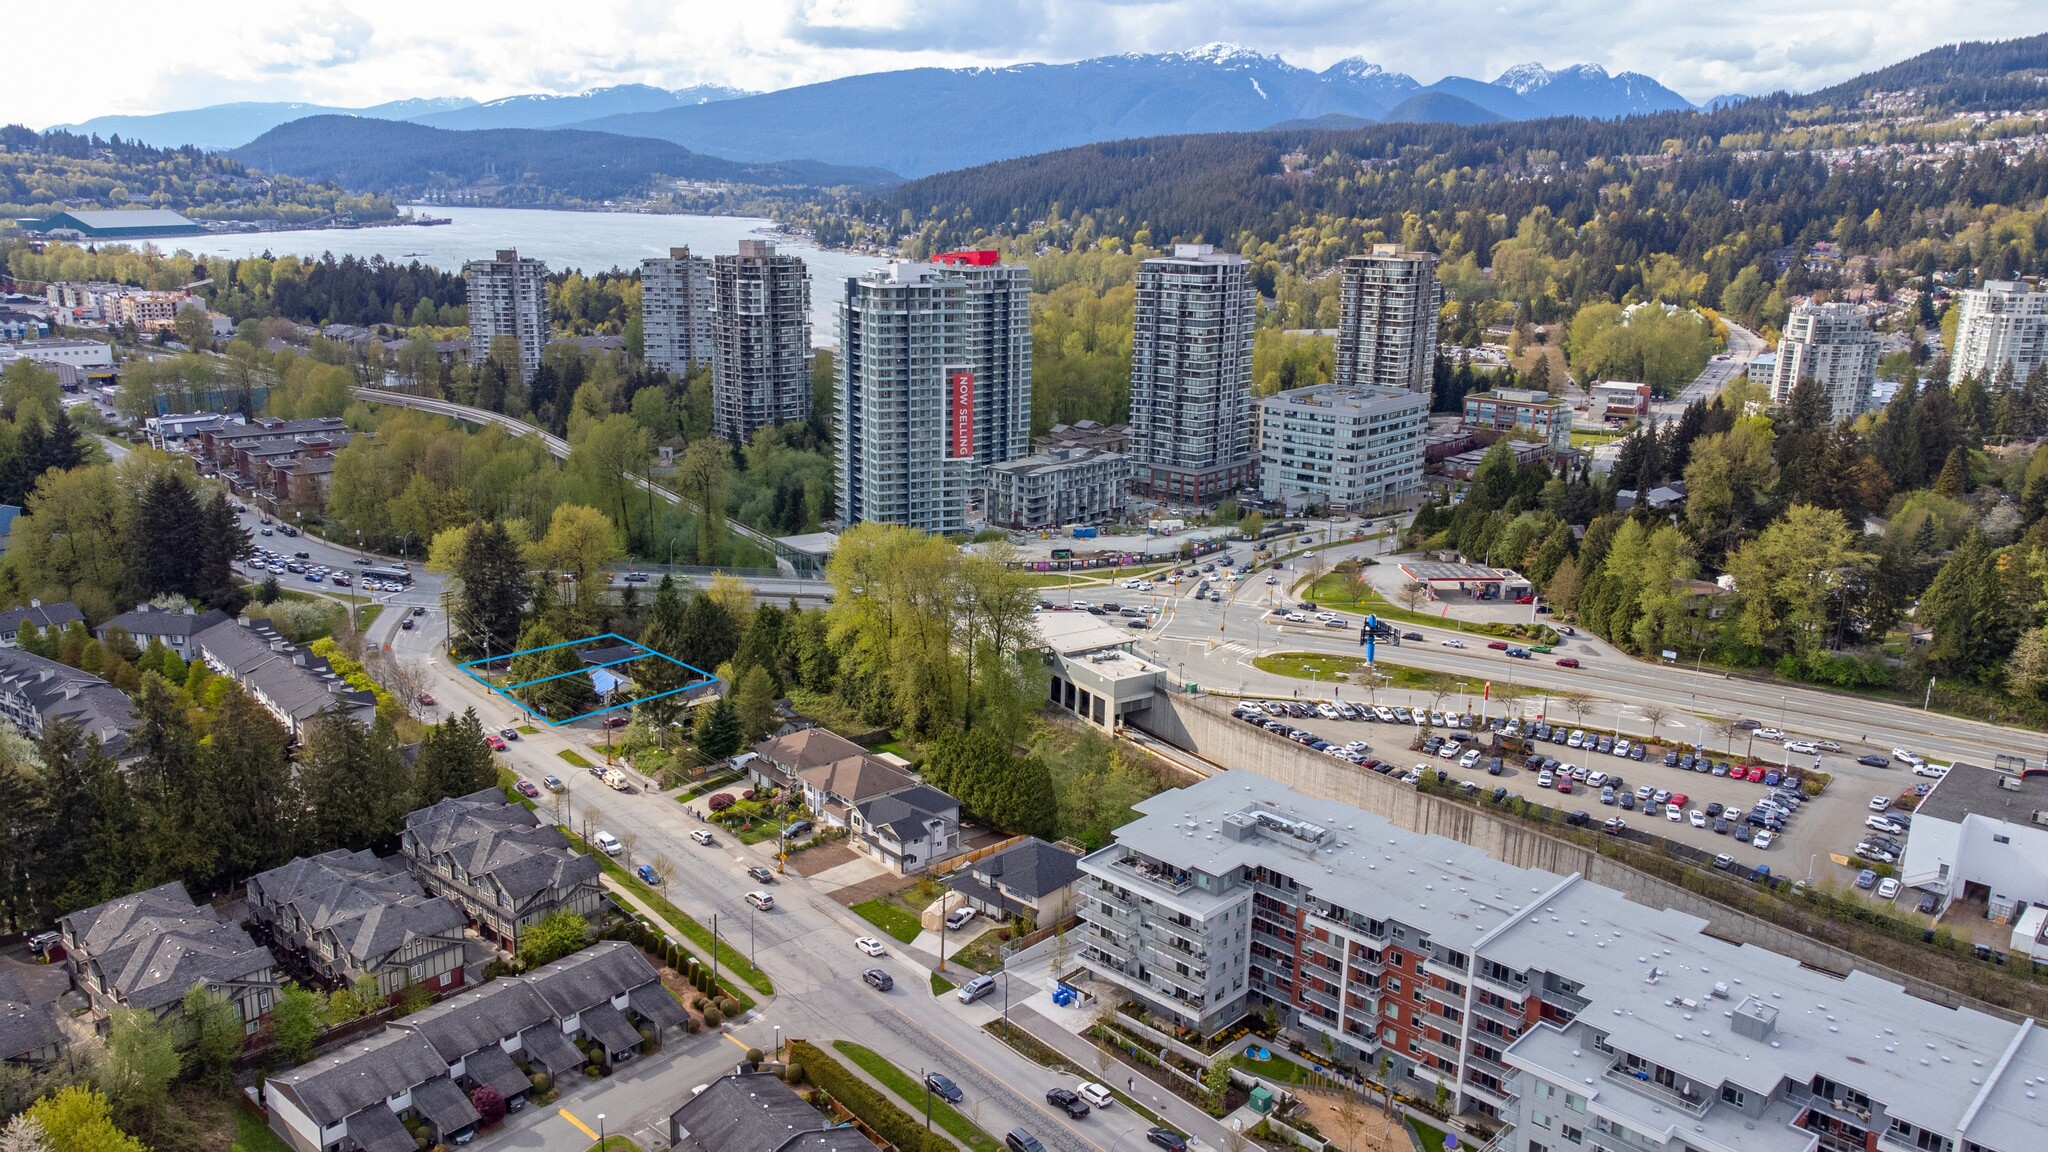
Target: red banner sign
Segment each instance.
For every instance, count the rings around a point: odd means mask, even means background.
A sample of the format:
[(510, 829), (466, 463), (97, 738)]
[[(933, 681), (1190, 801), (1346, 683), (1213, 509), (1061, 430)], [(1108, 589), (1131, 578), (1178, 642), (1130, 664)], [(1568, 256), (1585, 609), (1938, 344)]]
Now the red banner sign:
[(974, 376), (968, 370), (954, 370), (949, 373), (948, 382), (952, 424), (950, 459), (971, 459), (974, 454)]

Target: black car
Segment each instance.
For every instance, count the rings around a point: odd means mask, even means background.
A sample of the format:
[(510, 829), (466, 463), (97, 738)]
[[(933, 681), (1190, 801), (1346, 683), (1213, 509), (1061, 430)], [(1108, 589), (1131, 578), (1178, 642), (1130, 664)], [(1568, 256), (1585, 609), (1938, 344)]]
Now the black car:
[(1590, 822), (1590, 814), (1583, 810), (1577, 810), (1568, 815), (1565, 822), (1571, 826), (1584, 826)]
[(1636, 743), (1631, 746), (1628, 756), (1630, 760), (1639, 762), (1646, 760), (1646, 751), (1644, 747), (1641, 743)]
[(1922, 914), (1934, 914), (1939, 908), (1939, 898), (1934, 892), (1924, 892), (1919, 899), (1917, 906), (1917, 911)]
[(1071, 1119), (1078, 1119), (1087, 1116), (1090, 1110), (1088, 1105), (1073, 1090), (1062, 1087), (1055, 1087), (1046, 1093), (1046, 1102), (1064, 1110)]
[(1680, 754), (1675, 748), (1665, 753), (1663, 762), (1667, 766), (1671, 766), (1676, 767), (1680, 761)]
[(1419, 641), (1424, 639), (1424, 635), (1417, 631), (1409, 631), (1402, 633), (1402, 639), (1406, 641)]
[(1171, 1152), (1186, 1152), (1189, 1146), (1186, 1137), (1162, 1127), (1152, 1127), (1146, 1132), (1147, 1139), (1151, 1144)]
[(1890, 760), (1884, 756), (1872, 754), (1858, 757), (1857, 763), (1865, 766), (1883, 768), (1889, 766)]
[(964, 1099), (963, 1094), (955, 1082), (948, 1077), (940, 1073), (933, 1072), (926, 1075), (924, 1083), (933, 1094), (950, 1103), (958, 1104)]

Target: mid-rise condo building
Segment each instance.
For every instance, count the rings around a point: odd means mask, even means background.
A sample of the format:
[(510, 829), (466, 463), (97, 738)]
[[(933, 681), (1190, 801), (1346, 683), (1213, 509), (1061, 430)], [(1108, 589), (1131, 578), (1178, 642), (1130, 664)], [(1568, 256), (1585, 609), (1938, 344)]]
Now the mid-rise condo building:
[(1179, 244), (1170, 255), (1147, 259), (1140, 266), (1136, 288), (1132, 353), (1130, 443), (1135, 488), (1157, 499), (1193, 503), (1215, 501), (1254, 482), (1258, 463), (1251, 446), (1250, 396), (1254, 293), (1245, 259), (1203, 245)]
[(1333, 510), (1350, 511), (1380, 507), (1418, 493), (1422, 483), (1429, 394), (1405, 389), (1331, 384), (1286, 391), (1260, 400), (1260, 492), (1269, 501), (1299, 495)]
[(1375, 244), (1369, 253), (1347, 257), (1342, 264), (1336, 383), (1388, 387), (1428, 393), (1432, 390), (1442, 290), (1435, 273), (1437, 259), (1433, 254), (1407, 251), (1394, 244)]
[(1773, 404), (1787, 404), (1800, 381), (1812, 380), (1827, 393), (1831, 420), (1852, 419), (1866, 409), (1876, 377), (1880, 348), (1876, 334), (1872, 331), (1870, 310), (1862, 306), (1842, 303), (1801, 303), (1791, 310), (1780, 342), (1770, 387)]

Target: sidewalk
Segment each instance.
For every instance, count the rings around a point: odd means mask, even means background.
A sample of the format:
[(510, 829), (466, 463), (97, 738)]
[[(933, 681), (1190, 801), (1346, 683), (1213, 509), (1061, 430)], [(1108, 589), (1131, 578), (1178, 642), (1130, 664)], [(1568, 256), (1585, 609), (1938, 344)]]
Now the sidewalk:
[[(1168, 1127), (1187, 1135), (1200, 1147), (1227, 1148), (1230, 1132), (1225, 1125), (1150, 1078), (1143, 1069), (1133, 1069), (1117, 1058), (1112, 1064), (1108, 1079), (1124, 1078), (1128, 1092), (1152, 1109)], [(1099, 1049), (1091, 1042), (1041, 1015), (1030, 1007), (1013, 1003), (1009, 1014), (1012, 1023), (1040, 1042), (1057, 1051), (1090, 1077), (1097, 1075)], [(1146, 1086), (1135, 1087), (1135, 1079), (1146, 1079)]]

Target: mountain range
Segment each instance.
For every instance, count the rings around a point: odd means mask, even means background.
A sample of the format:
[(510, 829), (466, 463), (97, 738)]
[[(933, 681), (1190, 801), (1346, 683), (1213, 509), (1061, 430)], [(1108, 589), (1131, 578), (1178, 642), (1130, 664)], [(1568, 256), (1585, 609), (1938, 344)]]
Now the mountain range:
[(1063, 64), (1029, 63), (997, 68), (917, 69), (860, 75), (758, 95), (715, 86), (668, 90), (638, 84), (599, 88), (568, 96), (526, 95), (491, 101), (408, 101), (355, 109), (299, 104), (234, 104), (147, 116), (102, 117), (65, 128), (80, 133), (114, 134), (161, 146), (192, 144), (214, 150), (236, 149), (277, 126), (305, 117), (342, 115), (452, 129), (581, 129), (668, 141), (698, 153), (755, 164), (797, 157), (833, 165), (884, 168), (909, 177), (1093, 142), (1166, 134), (1254, 130), (1288, 122), (1333, 119), (1328, 126), (1394, 119), (1470, 123), (1562, 116), (1608, 118), (1694, 107), (1678, 94), (1639, 73), (1610, 74), (1595, 64), (1550, 70), (1531, 63), (1511, 69), (1491, 82), (1451, 76), (1429, 85), (1354, 56), (1318, 72), (1230, 44), (1211, 44), (1185, 52), (1110, 56)]

